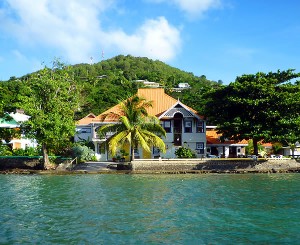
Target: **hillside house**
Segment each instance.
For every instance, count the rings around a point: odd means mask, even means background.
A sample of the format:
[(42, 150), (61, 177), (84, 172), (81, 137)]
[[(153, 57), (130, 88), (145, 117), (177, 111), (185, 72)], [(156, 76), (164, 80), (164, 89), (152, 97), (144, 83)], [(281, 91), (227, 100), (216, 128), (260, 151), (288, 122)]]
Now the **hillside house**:
[(160, 84), (156, 82), (152, 82), (147, 80), (136, 80), (134, 81), (141, 84), (145, 87), (153, 88), (157, 88), (160, 87)]
[[(143, 158), (147, 159), (152, 158), (175, 158), (175, 152), (180, 146), (185, 146), (195, 151), (197, 157), (203, 157), (206, 153), (206, 127), (204, 119), (196, 111), (180, 102), (179, 100), (173, 98), (165, 93), (163, 88), (142, 88), (138, 90), (137, 94), (145, 99), (153, 102), (153, 107), (148, 109), (149, 116), (150, 115), (158, 117), (167, 134), (166, 138), (163, 138), (166, 146), (166, 153), (161, 153), (158, 149), (153, 148), (151, 153), (146, 152), (141, 149), (135, 149), (135, 158)], [(107, 117), (104, 120), (102, 116), (110, 112), (118, 112), (120, 105), (118, 104), (97, 116), (90, 114), (77, 122), (76, 129), (77, 133), (75, 137), (75, 141), (85, 140), (94, 142), (96, 155), (99, 160), (104, 161), (110, 160), (116, 156), (111, 156), (108, 151), (106, 141), (112, 134), (101, 137), (97, 134), (97, 129), (105, 124), (118, 123), (117, 118)], [(126, 152), (130, 152), (128, 148)]]

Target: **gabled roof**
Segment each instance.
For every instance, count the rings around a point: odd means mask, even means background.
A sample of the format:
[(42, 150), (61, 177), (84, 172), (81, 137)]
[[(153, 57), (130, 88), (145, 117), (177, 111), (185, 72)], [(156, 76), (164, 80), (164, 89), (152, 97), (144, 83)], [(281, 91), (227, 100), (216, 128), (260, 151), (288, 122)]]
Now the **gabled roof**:
[(4, 117), (0, 118), (0, 128), (15, 128), (20, 127), (20, 123), (24, 122), (28, 120), (29, 120), (30, 116), (23, 114), (25, 113), (21, 113), (17, 112), (15, 113), (11, 112), (13, 113), (5, 113)]
[(10, 113), (9, 115), (17, 122), (24, 122), (29, 120), (30, 118), (31, 117), (23, 113), (15, 112), (17, 113)]
[(191, 118), (195, 117), (199, 119), (202, 118), (191, 108), (190, 108), (182, 103), (178, 100), (173, 106), (166, 111), (162, 113), (159, 117), (160, 119), (164, 118), (168, 119), (169, 118), (173, 118), (176, 113), (180, 113), (184, 116), (182, 117), (191, 117)]
[(80, 125), (87, 125), (91, 123), (96, 117), (93, 113), (91, 113), (89, 114), (83, 118), (76, 122), (78, 123), (75, 124)]
[[(160, 117), (162, 115), (171, 108), (173, 108), (178, 104), (182, 105), (185, 110), (191, 112), (197, 116), (197, 112), (191, 108), (183, 104), (179, 101), (170, 96), (165, 93), (163, 88), (139, 88), (137, 94), (137, 95), (144, 98), (148, 101), (154, 102), (152, 107), (147, 108), (148, 115)], [(88, 119), (83, 118), (77, 122), (77, 125), (85, 125), (90, 123), (103, 122), (116, 122), (118, 119), (118, 117), (111, 114), (106, 117), (104, 116), (112, 112), (113, 113), (120, 114), (121, 110), (120, 109), (120, 104), (117, 104), (96, 117)]]
[(210, 145), (220, 145), (218, 146), (227, 145), (241, 145), (243, 146), (248, 145), (248, 141), (246, 140), (237, 141), (231, 140), (226, 140), (223, 142), (220, 141), (221, 134), (218, 134), (216, 130), (207, 130), (206, 133), (206, 138), (208, 147)]
[(18, 121), (17, 123), (13, 118), (6, 116), (2, 117), (4, 118), (0, 118), (0, 128), (14, 128), (19, 127)]
[(154, 116), (159, 116), (159, 115), (167, 110), (174, 105), (177, 101), (177, 100), (170, 96), (165, 93), (163, 88), (154, 88), (150, 89), (144, 88), (142, 88), (138, 90), (137, 95), (144, 98), (149, 101), (153, 101), (153, 107), (148, 108), (147, 111), (149, 115)]

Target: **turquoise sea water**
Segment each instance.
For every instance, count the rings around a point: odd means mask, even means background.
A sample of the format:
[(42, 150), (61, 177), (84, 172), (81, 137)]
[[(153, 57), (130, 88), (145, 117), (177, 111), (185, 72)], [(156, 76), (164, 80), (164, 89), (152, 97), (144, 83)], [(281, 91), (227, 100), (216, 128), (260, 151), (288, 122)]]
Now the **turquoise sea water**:
[(300, 244), (300, 174), (216, 175), (88, 175), (44, 176), (0, 175), (0, 244)]

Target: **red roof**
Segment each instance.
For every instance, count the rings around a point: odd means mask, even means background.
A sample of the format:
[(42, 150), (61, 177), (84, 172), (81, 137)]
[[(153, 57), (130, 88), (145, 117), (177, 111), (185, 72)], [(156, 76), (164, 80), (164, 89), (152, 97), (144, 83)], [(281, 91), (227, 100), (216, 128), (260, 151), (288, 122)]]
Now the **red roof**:
[(211, 144), (214, 145), (223, 145), (238, 144), (247, 145), (248, 143), (248, 141), (246, 140), (237, 141), (231, 140), (226, 140), (223, 142), (220, 141), (220, 136), (221, 138), (222, 134), (218, 134), (216, 130), (208, 130), (207, 129), (206, 134), (207, 145)]
[(87, 125), (91, 123), (96, 117), (93, 113), (91, 113), (89, 114), (83, 118), (76, 122), (78, 123), (75, 124), (80, 125)]

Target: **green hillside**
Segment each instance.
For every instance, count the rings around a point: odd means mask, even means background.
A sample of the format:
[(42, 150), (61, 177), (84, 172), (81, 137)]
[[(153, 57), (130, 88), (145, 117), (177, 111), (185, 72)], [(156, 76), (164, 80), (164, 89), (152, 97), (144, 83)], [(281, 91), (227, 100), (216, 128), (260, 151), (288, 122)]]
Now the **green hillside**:
[[(158, 83), (165, 88), (167, 93), (176, 98), (178, 98), (184, 103), (192, 107), (201, 112), (203, 103), (204, 103), (202, 94), (220, 84), (216, 82), (207, 80), (204, 75), (199, 77), (190, 72), (186, 72), (168, 65), (158, 60), (153, 60), (143, 57), (135, 57), (128, 55), (126, 56), (121, 55), (93, 64), (78, 64), (70, 67), (78, 86), (81, 90), (80, 109), (76, 114), (75, 119), (81, 118), (91, 112), (97, 115), (120, 101), (134, 94), (137, 90), (141, 83), (136, 83), (135, 80), (146, 80)], [(7, 81), (1, 83), (1, 89), (0, 94), (4, 108), (11, 111), (20, 91), (20, 85), (21, 81), (28, 78), (31, 75), (29, 74), (18, 79), (14, 77)], [(192, 88), (179, 92), (172, 89), (177, 87), (179, 83), (188, 83)]]
[[(143, 57), (137, 57), (120, 55), (111, 59), (105, 60), (95, 64), (79, 64), (72, 67), (78, 83), (82, 84), (84, 88), (84, 99), (82, 109), (80, 115), (83, 116), (89, 112), (98, 114), (119, 102), (118, 101), (128, 97), (135, 93), (140, 85), (133, 81), (138, 80), (146, 80), (158, 83), (165, 88), (167, 93), (176, 98), (180, 98), (183, 102), (201, 111), (202, 94), (209, 89), (219, 84), (216, 82), (207, 80), (205, 76), (197, 77), (192, 73), (183, 71), (179, 69), (170, 66), (158, 60), (153, 60)], [(175, 92), (172, 88), (177, 87), (179, 83), (184, 83), (190, 84), (191, 89), (185, 90), (181, 92)]]

